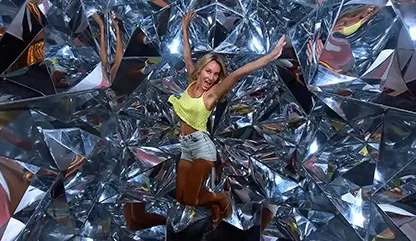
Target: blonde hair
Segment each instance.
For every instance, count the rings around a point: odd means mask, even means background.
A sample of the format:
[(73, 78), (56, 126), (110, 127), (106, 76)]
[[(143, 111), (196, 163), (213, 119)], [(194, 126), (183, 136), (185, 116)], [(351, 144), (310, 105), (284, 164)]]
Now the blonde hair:
[[(208, 53), (203, 56), (199, 59), (196, 67), (190, 76), (191, 80), (190, 82), (196, 81), (198, 78), (199, 74), (206, 65), (212, 61), (215, 61), (220, 67), (220, 71), (218, 79), (216, 83), (214, 84), (217, 84), (224, 80), (227, 76), (228, 75), (226, 66), (223, 59), (220, 56), (213, 53)], [(220, 101), (225, 101), (228, 97), (229, 93), (227, 91), (227, 93), (223, 95), (220, 99)]]

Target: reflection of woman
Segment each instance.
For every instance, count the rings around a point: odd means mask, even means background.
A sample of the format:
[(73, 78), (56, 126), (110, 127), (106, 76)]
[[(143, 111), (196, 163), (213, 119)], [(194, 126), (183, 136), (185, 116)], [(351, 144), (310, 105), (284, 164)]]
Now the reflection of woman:
[(65, 179), (70, 177), (74, 174), (81, 169), (85, 161), (85, 157), (82, 156), (78, 154), (76, 154), (74, 160), (67, 169), (67, 171), (65, 175)]
[[(110, 69), (110, 83), (113, 81), (116, 74), (120, 66), (120, 65), (122, 58), (123, 53), (121, 36), (118, 21), (114, 18), (112, 18), (112, 22), (115, 29), (116, 39), (116, 48), (115, 59), (113, 65)], [(100, 53), (101, 61), (103, 72), (103, 76), (106, 76), (106, 69), (108, 65), (108, 60), (106, 44), (105, 33), (105, 26), (103, 21), (101, 17), (96, 13), (94, 13), (93, 17), (99, 26), (100, 30)]]
[(146, 212), (146, 203), (126, 203), (123, 208), (123, 215), (126, 221), (128, 228), (132, 230), (138, 230), (145, 229), (160, 225), (166, 225), (166, 218), (163, 216), (157, 214), (151, 213)]
[(349, 41), (341, 36), (337, 34), (333, 34), (327, 41), (326, 49), (321, 54), (319, 63), (334, 72), (341, 73), (346, 73), (352, 70), (353, 66), (354, 68), (355, 61)]
[[(124, 61), (120, 66), (120, 70), (112, 81), (112, 89), (121, 95), (130, 95), (136, 88), (147, 76), (156, 67), (160, 60), (160, 54), (152, 44), (152, 36), (146, 36), (144, 32), (139, 28), (137, 28), (130, 39), (129, 43), (124, 53)], [(157, 19), (156, 27), (157, 33), (156, 35), (160, 37), (160, 41), (164, 39), (166, 34), (170, 15), (170, 4), (163, 0), (158, 0), (149, 2), (152, 7), (157, 8), (160, 14)], [(154, 56), (143, 61), (144, 58), (137, 59), (138, 56)], [(127, 60), (126, 57), (135, 57)], [(148, 33), (144, 30), (148, 34)]]
[(336, 22), (334, 27), (333, 32), (338, 32), (345, 36), (349, 36), (353, 34), (359, 30), (368, 20), (378, 12), (378, 7), (371, 5), (366, 5), (359, 8), (346, 11), (340, 16)]
[(18, 206), (30, 182), (31, 181), (27, 178), (31, 178), (31, 173), (25, 173), (21, 167), (16, 163), (7, 159), (2, 158), (0, 161), (0, 210), (0, 228), (7, 222)]
[[(30, 66), (34, 64), (37, 64), (42, 62), (44, 58), (44, 34), (43, 30), (33, 31), (34, 25), (39, 25), (38, 28), (43, 27), (46, 20), (38, 7), (36, 2), (31, 1), (27, 3), (27, 8), (30, 13), (30, 20), (27, 19), (27, 14), (24, 15), (22, 27), (23, 29), (23, 37), (27, 43), (32, 42), (29, 47), (27, 53), (26, 61), (26, 66)], [(33, 36), (34, 33), (37, 36)]]
[[(5, 48), (1, 51), (12, 51), (9, 53), (1, 52), (10, 57), (3, 60), (8, 62), (6, 68), (14, 61), (18, 58), (17, 60), (12, 67), (12, 71), (28, 66), (41, 63), (44, 57), (43, 35), (43, 31), (42, 29), (46, 21), (38, 6), (36, 1), (28, 1), (23, 12), (15, 17), (21, 17), (21, 21), (14, 21), (9, 27), (7, 39), (3, 43), (11, 42), (13, 49)], [(18, 57), (21, 53), (22, 57)], [(15, 38), (12, 40), (8, 38)], [(26, 51), (23, 50), (27, 47)], [(2, 72), (1, 68), (0, 72)]]
[(194, 16), (194, 11), (189, 11), (184, 17), (182, 22), (184, 43), (184, 58), (187, 71), (189, 75), (188, 87), (179, 99), (170, 95), (169, 102), (180, 119), (181, 126), (180, 131), (181, 153), (181, 159), (178, 166), (176, 184), (176, 199), (181, 203), (193, 206), (210, 206), (213, 212), (213, 221), (214, 227), (220, 222), (221, 218), (228, 217), (231, 213), (230, 197), (224, 193), (213, 193), (203, 188), (203, 184), (208, 177), (217, 157), (216, 148), (207, 132), (207, 122), (210, 115), (218, 100), (224, 96), (240, 78), (252, 72), (265, 66), (279, 57), (285, 44), (285, 36), (281, 38), (271, 53), (266, 56), (245, 65), (234, 72), (227, 76), (225, 64), (221, 58), (213, 54), (207, 54), (200, 59), (196, 68), (192, 61), (189, 41), (188, 36), (188, 27)]
[(33, 144), (29, 139), (25, 139), (20, 136), (16, 134), (14, 130), (9, 128), (8, 125), (13, 121), (18, 118), (18, 116), (22, 113), (20, 112), (16, 112), (10, 111), (8, 112), (0, 112), (0, 138), (1, 138), (6, 141), (25, 151), (32, 151), (34, 147), (33, 148)]
[[(151, 213), (146, 212), (146, 203), (126, 203), (123, 208), (123, 215), (127, 223), (127, 227), (132, 230), (139, 230), (149, 228), (160, 225), (166, 225), (166, 217), (157, 214)], [(151, 166), (161, 165), (160, 170), (156, 174), (155, 178), (160, 182), (165, 171), (164, 167), (165, 163), (160, 163), (161, 161), (160, 159), (152, 155), (150, 155), (143, 151), (137, 150), (135, 154), (139, 159), (147, 162), (147, 165), (149, 162)], [(145, 181), (150, 183), (150, 180)], [(149, 179), (153, 177), (149, 176)]]
[[(50, 58), (46, 60), (53, 84), (56, 89), (63, 89), (65, 90), (75, 86), (78, 82), (69, 75), (70, 71), (69, 67), (63, 65), (62, 55), (61, 57)], [(82, 41), (83, 45), (87, 45), (91, 46), (94, 45), (93, 38), (91, 38), (91, 33), (87, 27), (87, 23), (81, 17), (77, 16), (78, 12), (74, 12), (75, 14), (73, 17), (71, 14), (71, 21), (69, 21), (69, 28), (71, 31), (72, 37), (78, 41)], [(94, 86), (90, 86), (96, 88), (108, 86), (107, 82), (107, 76), (104, 70), (104, 63), (102, 64), (103, 72), (101, 82), (95, 83), (94, 81)], [(104, 28), (104, 24), (101, 24), (100, 27)], [(101, 48), (103, 45), (101, 42)]]
[[(347, 38), (355, 33), (370, 20), (369, 19), (377, 13), (379, 9), (373, 5), (366, 5), (358, 8), (349, 10), (345, 12), (339, 17), (334, 26), (331, 36), (330, 36), (324, 49), (322, 41), (320, 39), (316, 42), (315, 49), (315, 56), (313, 57), (319, 58), (319, 63), (334, 72), (341, 73), (347, 73), (351, 71), (355, 64), (355, 60), (353, 55), (351, 46)], [(309, 62), (311, 62), (313, 55), (313, 45), (312, 41), (309, 40), (306, 53), (308, 57)]]

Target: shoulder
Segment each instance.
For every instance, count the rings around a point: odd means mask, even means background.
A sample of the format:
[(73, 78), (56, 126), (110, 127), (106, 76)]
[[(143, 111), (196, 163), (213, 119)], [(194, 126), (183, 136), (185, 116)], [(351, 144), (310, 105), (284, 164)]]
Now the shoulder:
[(188, 90), (192, 85), (196, 83), (196, 81), (190, 81), (187, 87)]

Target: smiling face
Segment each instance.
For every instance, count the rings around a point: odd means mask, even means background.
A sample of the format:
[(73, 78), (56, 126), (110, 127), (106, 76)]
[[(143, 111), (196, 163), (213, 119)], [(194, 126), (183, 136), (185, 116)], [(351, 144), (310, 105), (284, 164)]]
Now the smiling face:
[(219, 78), (221, 70), (220, 66), (216, 61), (212, 60), (207, 64), (203, 67), (199, 73), (197, 82), (199, 86), (201, 86), (204, 91), (208, 91), (214, 84), (216, 84)]

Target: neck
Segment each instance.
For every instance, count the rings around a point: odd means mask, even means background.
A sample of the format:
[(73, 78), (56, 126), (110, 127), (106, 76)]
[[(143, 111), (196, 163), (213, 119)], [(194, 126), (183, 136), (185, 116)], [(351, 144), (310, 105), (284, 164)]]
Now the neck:
[(204, 92), (204, 91), (200, 85), (199, 85), (197, 81), (195, 84), (194, 90), (195, 94), (199, 95), (198, 96)]

